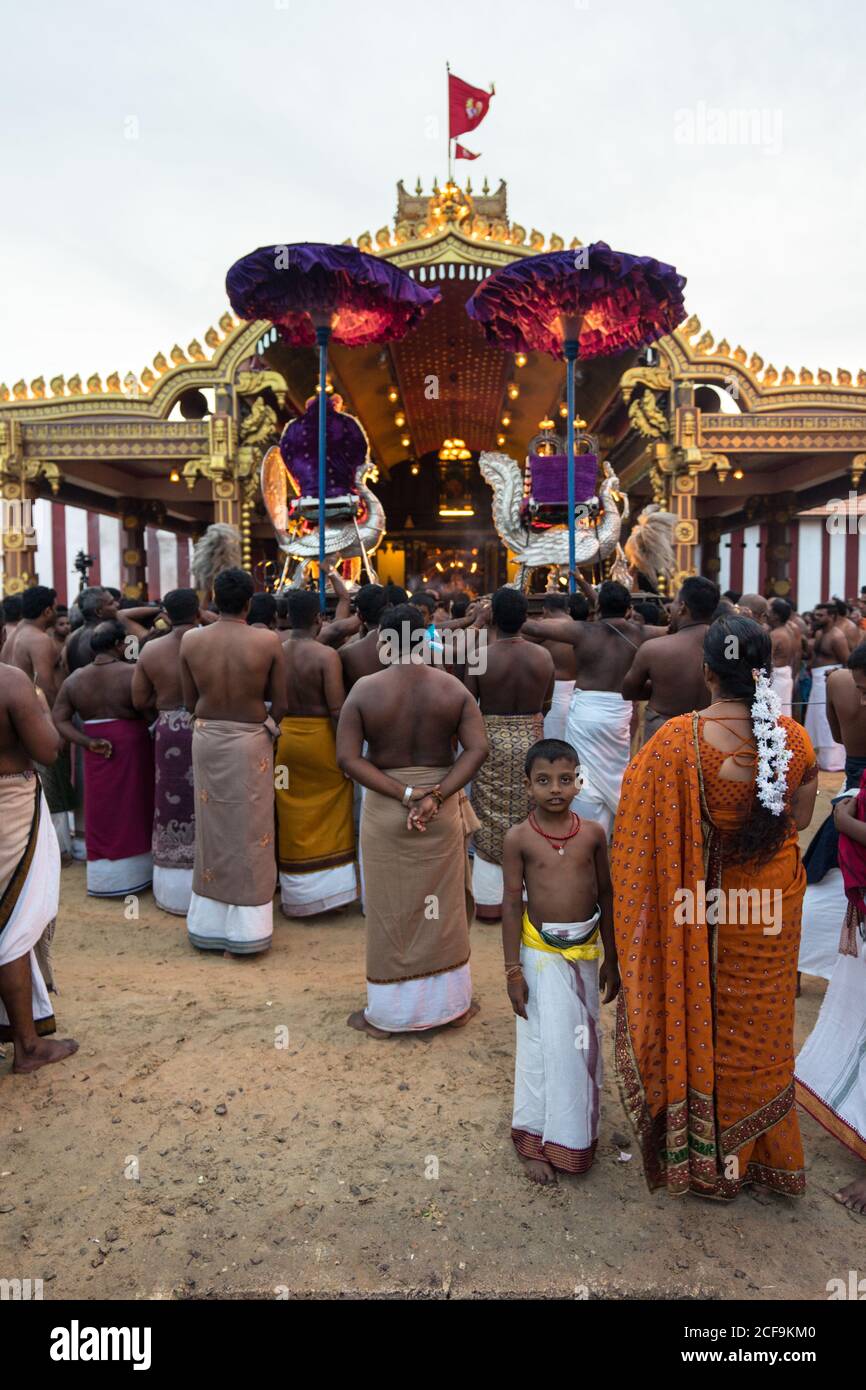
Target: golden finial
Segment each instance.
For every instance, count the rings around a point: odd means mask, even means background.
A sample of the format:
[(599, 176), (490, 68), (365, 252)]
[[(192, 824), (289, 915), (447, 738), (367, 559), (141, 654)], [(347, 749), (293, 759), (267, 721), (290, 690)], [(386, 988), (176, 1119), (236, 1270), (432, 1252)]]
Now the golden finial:
[(866, 387), (866, 370), (861, 368), (858, 372), (857, 383), (858, 387)]
[(423, 188), (420, 176), (418, 176), (416, 182), (415, 190), (415, 195), (420, 197), (423, 193)]
[(384, 249), (390, 246), (391, 237), (390, 236), (390, 228), (386, 225), (379, 229), (375, 235), (376, 243), (379, 248)]
[(359, 250), (363, 252), (368, 253), (372, 251), (372, 238), (369, 231), (366, 231), (358, 237), (357, 245)]
[(38, 399), (45, 399), (45, 384), (44, 377), (40, 376), (35, 379), (31, 382), (30, 387), (33, 398)]
[(574, 250), (578, 249), (584, 245), (580, 238), (576, 237), (573, 237), (569, 245), (569, 250)]
[(9, 389), (5, 382), (0, 384), (0, 401), (4, 402), (9, 400), (10, 394)]
[(759, 374), (763, 367), (764, 363), (762, 358), (759, 354), (755, 353), (751, 356), (749, 363), (749, 368), (752, 373), (756, 375)]
[(177, 366), (184, 364), (188, 360), (182, 348), (176, 343), (172, 348), (170, 352), (172, 363)]
[(826, 385), (832, 384), (832, 373), (826, 369), (820, 368), (818, 370), (818, 380), (819, 384)]
[(130, 396), (137, 398), (141, 393), (141, 389), (137, 378), (133, 372), (129, 371), (123, 379), (123, 385)]
[(190, 359), (194, 361), (207, 361), (206, 356), (200, 343), (195, 339), (190, 342), (187, 349)]
[(795, 373), (790, 367), (786, 366), (783, 370), (781, 377), (781, 385), (788, 385), (794, 383), (795, 379)]
[(65, 392), (65, 378), (61, 375), (50, 380), (50, 386), (53, 396), (58, 397), (63, 396)]
[(850, 386), (852, 383), (852, 374), (849, 370), (838, 368), (837, 371), (837, 382), (839, 385)]
[(778, 373), (774, 366), (770, 363), (765, 372), (763, 378), (763, 385), (772, 385), (776, 383), (778, 379)]
[(747, 352), (743, 347), (738, 345), (734, 350), (732, 355), (734, 360), (735, 360), (744, 366), (747, 361)]
[(73, 395), (81, 395), (83, 391), (81, 378), (79, 374), (76, 374), (68, 380), (67, 385), (69, 393)]
[(800, 384), (814, 384), (814, 374), (808, 369), (804, 367), (800, 369), (799, 378)]
[(210, 348), (215, 350), (218, 346), (220, 342), (220, 337), (216, 330), (211, 325), (204, 335), (205, 342)]
[(98, 373), (94, 373), (87, 381), (87, 389), (89, 394), (103, 394), (103, 389), (100, 377)]
[(17, 400), (24, 400), (28, 399), (28, 390), (27, 383), (22, 379), (13, 385), (13, 397)]
[(162, 374), (169, 370), (168, 363), (164, 355), (160, 351), (153, 360), (153, 364), (161, 375)]
[(121, 393), (122, 389), (119, 374), (116, 370), (109, 375), (106, 381), (106, 388), (109, 393)]
[(533, 229), (530, 233), (530, 247), (532, 250), (541, 251), (544, 245), (544, 236), (538, 229)]
[(699, 331), (701, 326), (699, 318), (695, 315), (691, 315), (683, 325), (678, 330), (681, 336), (687, 340), (692, 338)]
[(225, 335), (231, 334), (235, 326), (235, 321), (230, 312), (225, 312), (219, 319), (219, 326), (223, 331)]
[(696, 346), (696, 350), (701, 353), (709, 353), (713, 346), (714, 342), (714, 336), (707, 330), (699, 340)]
[(716, 348), (716, 355), (724, 357), (730, 357), (730, 345), (727, 340), (723, 338), (718, 344)]
[(489, 183), (486, 175), (484, 181), (482, 188), (482, 195), (486, 196), (490, 193)]
[(549, 248), (551, 252), (558, 252), (563, 250), (565, 245), (564, 240), (561, 236), (553, 232), (550, 237)]
[(157, 379), (149, 367), (145, 367), (141, 375), (141, 382), (148, 391), (154, 385)]
[(465, 190), (468, 196), (472, 194), (471, 178), (467, 177), (467, 181)]

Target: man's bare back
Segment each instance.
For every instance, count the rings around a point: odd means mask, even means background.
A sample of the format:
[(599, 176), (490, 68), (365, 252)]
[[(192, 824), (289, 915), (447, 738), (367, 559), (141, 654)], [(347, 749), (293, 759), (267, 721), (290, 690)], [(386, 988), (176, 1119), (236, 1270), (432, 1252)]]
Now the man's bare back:
[(17, 627), (6, 657), (7, 663), (21, 670), (44, 692), (48, 705), (52, 706), (62, 682), (61, 653), (50, 629), (45, 630), (24, 619)]
[(466, 688), (452, 675), (429, 666), (407, 662), (390, 666), (376, 674), (365, 677), (355, 684), (344, 705), (345, 714), (360, 720), (364, 737), (368, 743), (367, 759), (381, 769), (407, 766), (442, 767), (452, 763), (454, 756), (453, 740), (460, 737), (461, 724), (470, 716), (470, 705), (480, 723), (477, 706)]
[(790, 667), (795, 674), (799, 669), (799, 655), (801, 648), (801, 642), (798, 634), (796, 637), (786, 623), (772, 629), (770, 633), (772, 646), (772, 663), (774, 668)]
[(54, 706), (55, 720), (66, 721), (76, 712), (82, 721), (101, 719), (137, 719), (141, 717), (132, 702), (133, 665), (122, 660), (113, 659), (106, 662), (99, 659), (77, 670), (64, 681)]
[[(865, 673), (842, 669), (831, 672), (827, 679), (826, 713), (834, 739), (843, 745), (848, 756), (860, 758), (866, 757), (866, 692), (863, 688), (866, 684)], [(856, 684), (855, 675), (862, 685)]]
[(180, 709), (184, 705), (180, 655), (181, 641), (186, 632), (194, 630), (191, 625), (185, 625), (142, 644), (134, 673), (132, 689), (133, 699), (137, 709), (152, 707), (158, 710)]
[(319, 642), (313, 632), (305, 633), (295, 630), (283, 644), (285, 675), (286, 715), (300, 717), (329, 717), (336, 726), (345, 696), (341, 658), (336, 650)]
[(0, 776), (31, 770), (35, 761), (44, 765), (53, 765), (61, 746), (61, 740), (52, 722), (46, 705), (39, 697), (24, 673), (10, 665), (0, 665)]
[(575, 684), (580, 690), (621, 692), (623, 681), (637, 650), (647, 638), (645, 630), (638, 622), (622, 617), (601, 618), (596, 622), (578, 622), (568, 618), (526, 622), (524, 629), (526, 635), (537, 641), (546, 641), (549, 637), (571, 643), (575, 653)]
[(471, 694), (478, 698), (482, 715), (528, 715), (546, 712), (550, 708), (555, 678), (554, 659), (546, 647), (526, 640), (522, 636), (499, 636), (487, 643), (486, 668), (483, 673), (467, 672), (466, 685)]
[[(575, 649), (572, 643), (551, 639), (542, 639), (540, 644), (549, 651), (554, 661), (555, 679), (559, 681), (574, 681), (576, 676), (576, 666)], [(541, 622), (548, 621), (547, 613), (543, 612)], [(555, 617), (552, 613), (551, 618)]]
[(374, 629), (357, 640), (348, 642), (339, 649), (339, 656), (342, 666), (345, 689), (348, 692), (358, 680), (365, 676), (378, 673), (383, 669), (379, 656), (379, 640), (378, 629)]
[(218, 621), (186, 633), (181, 641), (181, 666), (185, 706), (199, 718), (263, 724), (268, 712), (264, 702), (271, 701), (271, 715), (277, 723), (283, 717), (285, 702), (282, 647), (276, 632), (247, 625), (244, 615), (221, 614)]
[(640, 648), (622, 684), (621, 692), (625, 699), (648, 701), (655, 712), (666, 718), (707, 707), (711, 697), (703, 678), (703, 646), (708, 624), (701, 623), (685, 626), (670, 634), (647, 641)]

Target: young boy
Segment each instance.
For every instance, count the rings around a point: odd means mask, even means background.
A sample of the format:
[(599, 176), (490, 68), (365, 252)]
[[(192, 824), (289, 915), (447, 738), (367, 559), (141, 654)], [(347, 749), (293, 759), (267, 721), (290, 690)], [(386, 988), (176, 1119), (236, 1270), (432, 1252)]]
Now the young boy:
[[(546, 738), (531, 746), (524, 765), (532, 808), (527, 819), (511, 828), (505, 835), (503, 861), (504, 890), (502, 928), (508, 994), (516, 1017), (516, 1059), (512, 1140), (531, 1180), (543, 1184), (556, 1182), (556, 1170), (577, 1175), (590, 1169), (596, 1148), (602, 1067), (599, 1030), (599, 982), (607, 1004), (618, 995), (620, 981), (613, 932), (613, 900), (605, 831), (597, 822), (580, 819), (570, 808), (580, 783), (577, 753), (568, 742)], [(600, 975), (596, 964), (604, 946)], [(522, 903), (525, 883), (528, 903)]]

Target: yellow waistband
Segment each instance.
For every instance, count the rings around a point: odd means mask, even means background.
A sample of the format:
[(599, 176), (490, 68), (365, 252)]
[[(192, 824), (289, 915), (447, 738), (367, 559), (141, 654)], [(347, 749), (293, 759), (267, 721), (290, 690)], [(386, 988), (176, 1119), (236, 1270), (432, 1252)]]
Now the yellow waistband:
[(522, 945), (538, 950), (559, 955), (570, 960), (594, 960), (599, 958), (601, 954), (601, 948), (599, 944), (599, 930), (598, 925), (587, 943), (563, 949), (550, 946), (543, 940), (529, 919), (527, 909), (524, 909), (522, 925)]

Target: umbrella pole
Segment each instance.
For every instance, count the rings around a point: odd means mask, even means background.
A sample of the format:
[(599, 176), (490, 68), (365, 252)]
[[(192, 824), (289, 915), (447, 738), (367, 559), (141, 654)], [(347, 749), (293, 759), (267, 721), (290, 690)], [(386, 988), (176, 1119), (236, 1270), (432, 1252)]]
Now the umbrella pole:
[(576, 560), (575, 513), (575, 467), (574, 460), (575, 438), (575, 363), (578, 351), (578, 339), (565, 338), (564, 351), (567, 367), (567, 466), (568, 512), (569, 572), (569, 593), (575, 593), (576, 583), (574, 572)]
[(327, 400), (326, 391), (327, 375), (328, 343), (331, 331), (329, 326), (321, 325), (316, 327), (316, 338), (319, 350), (318, 451), (318, 517), (319, 539), (319, 596), (321, 612), (325, 611), (326, 578), (324, 566), (325, 562), (325, 503), (326, 481), (326, 418)]

